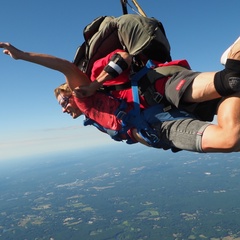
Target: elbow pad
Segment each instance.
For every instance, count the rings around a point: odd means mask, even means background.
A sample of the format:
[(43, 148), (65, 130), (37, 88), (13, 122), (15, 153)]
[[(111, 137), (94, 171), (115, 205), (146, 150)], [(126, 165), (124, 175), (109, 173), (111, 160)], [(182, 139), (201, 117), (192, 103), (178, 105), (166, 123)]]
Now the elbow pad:
[(105, 66), (104, 71), (108, 73), (108, 74), (114, 78), (118, 77), (124, 70), (128, 69), (128, 65), (124, 59), (123, 59), (121, 55), (116, 53), (111, 58), (108, 64), (108, 65)]

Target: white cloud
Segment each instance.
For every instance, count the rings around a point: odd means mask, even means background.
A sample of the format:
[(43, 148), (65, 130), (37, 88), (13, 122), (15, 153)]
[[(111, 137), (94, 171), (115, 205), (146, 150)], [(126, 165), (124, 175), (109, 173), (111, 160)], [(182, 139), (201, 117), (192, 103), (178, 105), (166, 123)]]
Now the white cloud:
[(107, 135), (99, 131), (94, 127), (68, 126), (70, 127), (63, 128), (57, 129), (59, 128), (46, 129), (32, 133), (24, 133), (24, 135), (16, 136), (14, 140), (8, 140), (0, 141), (0, 150), (1, 154), (0, 159), (2, 161), (11, 159), (16, 158), (20, 158), (37, 155), (51, 153), (59, 151), (72, 150), (70, 149), (93, 148), (94, 146), (98, 146), (113, 143), (113, 140)]

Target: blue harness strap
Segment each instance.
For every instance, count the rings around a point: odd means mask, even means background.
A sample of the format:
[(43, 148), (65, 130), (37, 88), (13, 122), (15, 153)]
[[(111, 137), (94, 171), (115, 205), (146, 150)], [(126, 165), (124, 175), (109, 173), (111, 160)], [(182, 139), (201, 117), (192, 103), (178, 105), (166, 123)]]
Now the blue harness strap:
[(138, 87), (138, 81), (150, 70), (155, 67), (155, 66), (150, 59), (147, 63), (139, 72), (135, 73), (131, 79), (131, 83), (133, 99), (133, 108), (129, 113), (134, 119), (134, 124), (137, 129), (139, 135), (150, 145), (154, 147), (159, 146), (157, 147), (161, 147), (160, 140), (155, 132), (148, 124), (143, 118), (141, 115), (140, 105)]
[(133, 109), (126, 113), (127, 106), (127, 102), (122, 99), (115, 99), (121, 102), (118, 108), (114, 113), (117, 118), (121, 120), (122, 124), (122, 129), (117, 131), (105, 128), (98, 123), (93, 120), (88, 118), (84, 121), (84, 125), (92, 125), (96, 127), (101, 131), (106, 133), (111, 136), (112, 139), (116, 141), (123, 141), (122, 137), (123, 135), (127, 136), (126, 143), (131, 144), (136, 143), (126, 134), (128, 130), (132, 128), (136, 128), (138, 133), (150, 146), (158, 148), (162, 148), (166, 150), (171, 148), (173, 152), (178, 151), (178, 149), (169, 146), (169, 144), (165, 143), (160, 139), (155, 131), (149, 124), (159, 123), (170, 120), (173, 120), (177, 118), (184, 118), (188, 117), (185, 112), (182, 113), (177, 110), (175, 112), (173, 108), (170, 112), (164, 112), (164, 104), (159, 104), (152, 106), (148, 108), (141, 112), (140, 105), (139, 95), (138, 88), (138, 81), (150, 70), (154, 67), (151, 61), (149, 60), (145, 67), (135, 74), (131, 79), (132, 90), (133, 100)]
[[(122, 133), (126, 133), (126, 129), (124, 127), (123, 129), (119, 131), (105, 128), (95, 121), (85, 116), (83, 123), (84, 126), (91, 125), (95, 127), (102, 132), (103, 132), (109, 135), (113, 140), (118, 141), (123, 141), (122, 137), (121, 136)], [(126, 138), (126, 143), (129, 144), (134, 144), (135, 142), (129, 136), (127, 140)]]
[(139, 98), (138, 85), (138, 81), (151, 69), (155, 67), (155, 66), (151, 60), (148, 60), (148, 61), (144, 67), (141, 70), (134, 74), (132, 78), (131, 79), (132, 95), (133, 95), (134, 111), (136, 116), (138, 116), (140, 113), (140, 103)]

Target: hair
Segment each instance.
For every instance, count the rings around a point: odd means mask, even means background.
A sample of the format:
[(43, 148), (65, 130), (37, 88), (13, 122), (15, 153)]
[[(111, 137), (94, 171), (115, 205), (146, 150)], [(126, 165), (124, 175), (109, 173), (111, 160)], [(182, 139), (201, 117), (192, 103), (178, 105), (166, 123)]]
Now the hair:
[(58, 98), (59, 94), (64, 93), (67, 95), (71, 95), (72, 93), (72, 92), (67, 83), (64, 83), (62, 84), (56, 88), (54, 90), (55, 97)]

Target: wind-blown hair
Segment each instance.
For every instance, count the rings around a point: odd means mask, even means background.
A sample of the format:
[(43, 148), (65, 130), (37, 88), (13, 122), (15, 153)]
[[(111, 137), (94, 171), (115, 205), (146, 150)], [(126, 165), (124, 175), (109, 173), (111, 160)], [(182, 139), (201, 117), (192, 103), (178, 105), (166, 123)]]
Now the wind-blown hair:
[(64, 93), (67, 95), (71, 95), (72, 93), (72, 92), (67, 83), (64, 83), (62, 84), (56, 88), (54, 90), (54, 94), (57, 99), (59, 95), (59, 94)]

